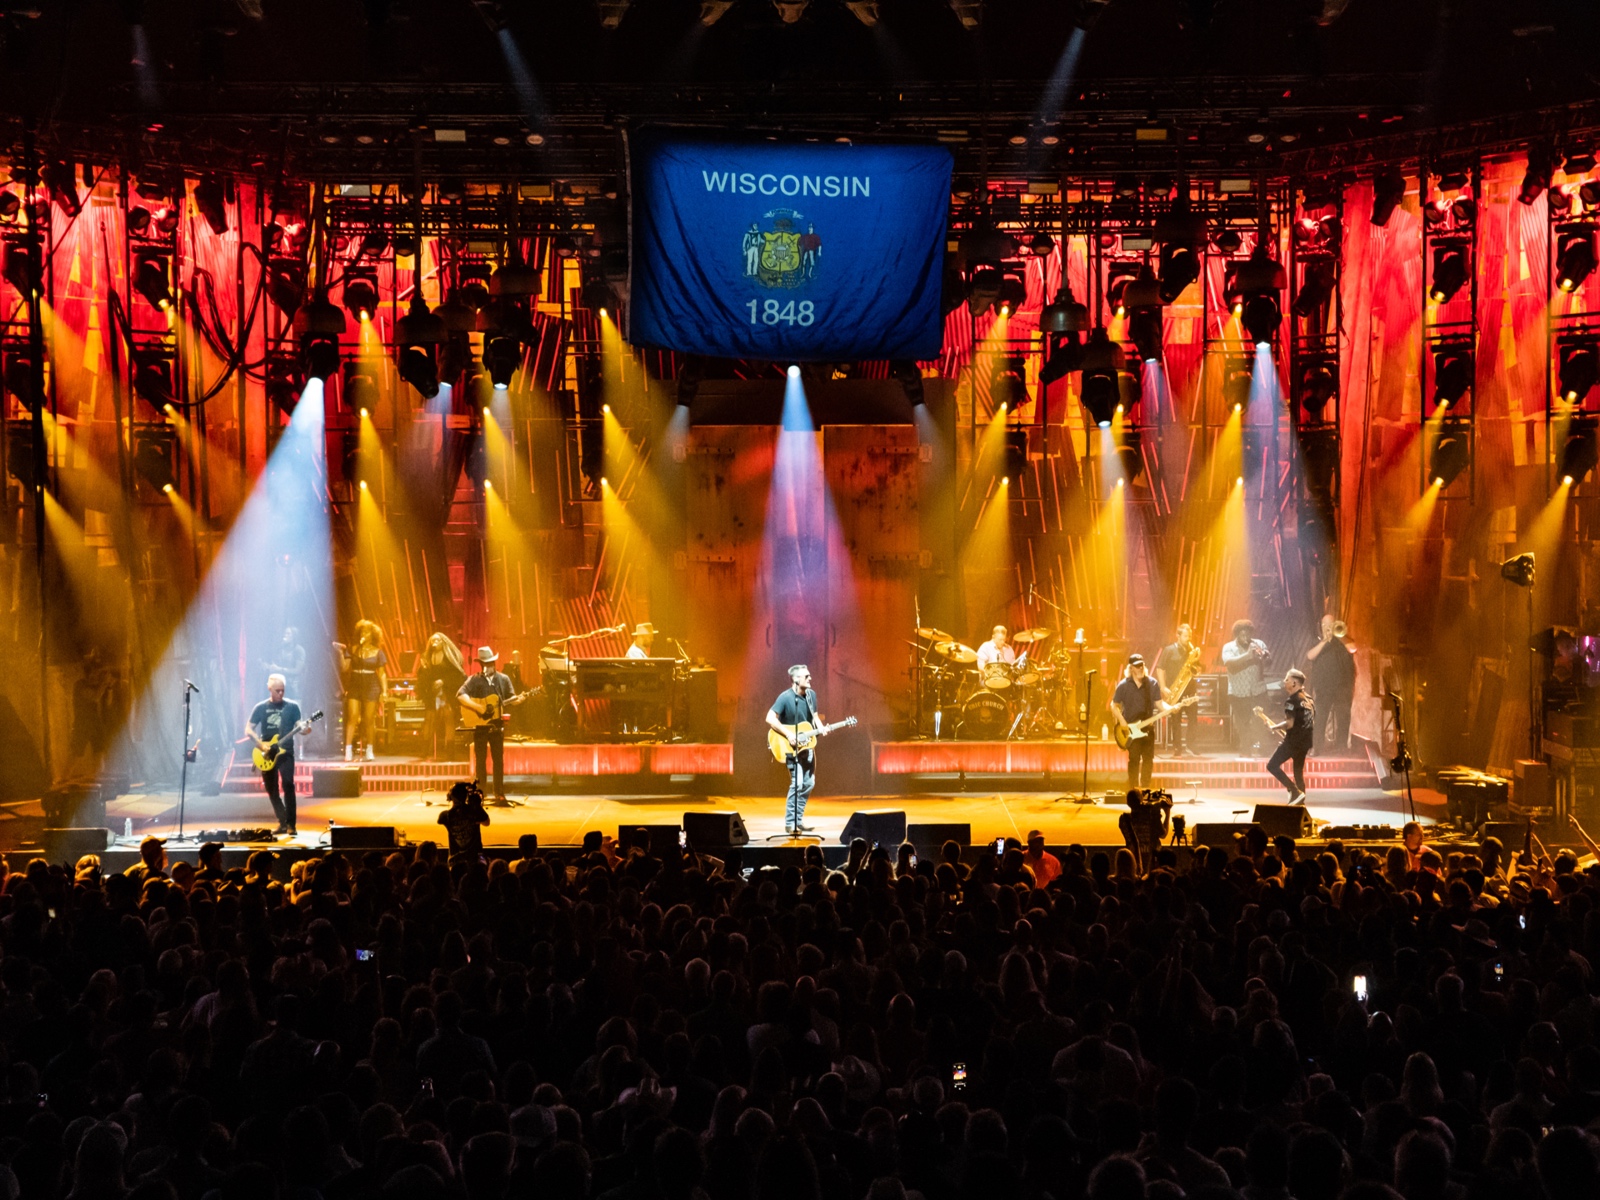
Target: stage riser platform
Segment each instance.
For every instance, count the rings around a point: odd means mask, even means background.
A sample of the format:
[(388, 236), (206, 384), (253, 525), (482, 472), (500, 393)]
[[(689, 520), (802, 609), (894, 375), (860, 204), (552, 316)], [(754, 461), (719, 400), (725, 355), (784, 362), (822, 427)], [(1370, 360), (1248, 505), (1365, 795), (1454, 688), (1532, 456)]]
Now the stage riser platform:
[[(944, 742), (874, 742), (873, 769), (880, 776), (930, 777), (1050, 776), (1065, 781), (1083, 774), (1086, 750), (1082, 741)], [(1210, 757), (1156, 758), (1151, 772), (1154, 784), (1176, 791), (1190, 780), (1200, 780), (1202, 788), (1281, 788), (1280, 784), (1266, 772), (1266, 759), (1230, 755)], [(1348, 789), (1378, 787), (1379, 781), (1366, 757), (1308, 757), (1305, 765), (1308, 787)], [(1126, 775), (1127, 753), (1110, 743), (1089, 743), (1087, 768), (1092, 780)]]
[[(508, 743), (505, 747), (505, 772), (508, 777), (538, 776), (569, 779), (632, 776), (658, 777), (731, 775), (733, 767), (732, 743), (598, 744)], [(469, 761), (353, 762), (296, 759), (296, 791), (309, 796), (314, 772), (354, 766), (360, 770), (363, 794), (401, 793), (422, 790), (441, 790), (473, 774)], [(262, 786), (259, 774), (248, 761), (234, 763), (221, 788), (231, 794), (261, 792)]]

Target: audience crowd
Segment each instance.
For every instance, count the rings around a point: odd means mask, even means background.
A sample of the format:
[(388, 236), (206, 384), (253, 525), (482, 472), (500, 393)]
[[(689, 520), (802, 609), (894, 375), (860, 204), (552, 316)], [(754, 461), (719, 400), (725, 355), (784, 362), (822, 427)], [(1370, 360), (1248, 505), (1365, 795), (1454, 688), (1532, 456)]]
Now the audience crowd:
[(1600, 959), (1600, 881), (1571, 858), (1510, 862), (1492, 838), (1479, 853), (1307, 851), (1258, 838), (1240, 850), (1161, 848), (1142, 875), (1131, 853), (945, 847), (938, 860), (856, 844), (839, 870), (812, 849), (803, 863), (751, 873), (687, 848), (543, 852), (530, 845), (509, 860), (422, 846), (400, 852), (332, 852), (291, 865), (265, 851), (229, 870), (210, 846), (199, 865), (172, 863), (154, 840), (131, 871), (106, 875), (92, 856), (69, 868), (35, 860), (0, 885), (0, 1199), (495, 1200), (1503, 1200), (1591, 1200), (1600, 1194), (1600, 1055), (1592, 964)]

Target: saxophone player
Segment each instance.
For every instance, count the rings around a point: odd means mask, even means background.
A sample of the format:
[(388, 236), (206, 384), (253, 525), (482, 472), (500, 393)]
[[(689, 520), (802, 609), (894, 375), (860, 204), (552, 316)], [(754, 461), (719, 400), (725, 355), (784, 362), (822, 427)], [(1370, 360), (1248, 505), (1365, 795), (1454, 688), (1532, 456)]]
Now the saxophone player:
[[(1177, 626), (1176, 640), (1163, 648), (1157, 657), (1155, 675), (1162, 690), (1162, 697), (1168, 705), (1176, 705), (1190, 688), (1199, 666), (1201, 651), (1192, 641), (1192, 628), (1187, 622)], [(1191, 753), (1186, 742), (1191, 722), (1198, 728), (1198, 719), (1192, 708), (1180, 709), (1167, 724), (1174, 746), (1175, 756), (1186, 757)]]

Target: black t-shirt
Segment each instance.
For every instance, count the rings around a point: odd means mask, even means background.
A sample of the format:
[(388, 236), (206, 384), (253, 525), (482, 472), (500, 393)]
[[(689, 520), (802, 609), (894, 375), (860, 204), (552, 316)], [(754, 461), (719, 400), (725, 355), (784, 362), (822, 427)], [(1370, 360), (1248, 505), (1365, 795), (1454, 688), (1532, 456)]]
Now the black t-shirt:
[(1164, 674), (1169, 687), (1188, 659), (1189, 652), (1177, 641), (1163, 648), (1157, 659), (1156, 670)]
[(278, 736), (284, 753), (293, 754), (294, 726), (302, 720), (301, 710), (296, 702), (286, 699), (282, 702), (262, 701), (253, 710), (249, 723), (263, 740), (270, 741), (274, 736)]
[(1308, 664), (1312, 684), (1319, 694), (1323, 692), (1334, 694), (1353, 692), (1356, 678), (1356, 668), (1353, 651), (1339, 639), (1334, 639), (1325, 645), (1317, 657)]
[(460, 690), (473, 699), (481, 700), (492, 694), (498, 694), (503, 702), (511, 699), (514, 695), (511, 682), (507, 676), (497, 671), (487, 677), (480, 671), (469, 676)]
[(430, 710), (435, 704), (435, 682), (442, 684), (441, 692), (444, 703), (449, 704), (458, 692), (466, 678), (464, 672), (447, 659), (438, 663), (425, 665), (420, 668), (417, 678), (417, 698)]
[(804, 697), (797, 694), (792, 687), (783, 692), (774, 702), (771, 709), (783, 725), (795, 725), (805, 722), (816, 723), (815, 714), (818, 704), (815, 691), (808, 689)]
[(1314, 708), (1304, 691), (1285, 697), (1284, 708), (1285, 718), (1290, 723), (1285, 731), (1285, 744), (1292, 748), (1310, 748), (1314, 739)]
[(1124, 719), (1130, 724), (1154, 714), (1160, 695), (1160, 685), (1147, 675), (1142, 686), (1130, 677), (1119, 683), (1113, 694), (1113, 701), (1121, 707)]
[(490, 818), (481, 806), (463, 805), (459, 807), (452, 806), (438, 816), (437, 823), (446, 828), (448, 835), (448, 851), (451, 856), (463, 853), (479, 853), (482, 849), (481, 827), (490, 824)]

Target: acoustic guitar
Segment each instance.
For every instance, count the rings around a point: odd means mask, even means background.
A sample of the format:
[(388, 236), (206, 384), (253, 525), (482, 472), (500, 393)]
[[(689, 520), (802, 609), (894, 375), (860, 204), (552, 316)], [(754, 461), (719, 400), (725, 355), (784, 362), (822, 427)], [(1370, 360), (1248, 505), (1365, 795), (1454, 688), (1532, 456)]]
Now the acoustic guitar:
[(1146, 732), (1148, 727), (1179, 710), (1198, 703), (1199, 697), (1195, 696), (1181, 701), (1149, 717), (1125, 725), (1119, 725), (1115, 732), (1115, 739), (1118, 747), (1125, 750), (1131, 742), (1145, 738), (1150, 735)]
[(469, 730), (484, 727), (492, 727), (510, 719), (502, 709), (519, 705), (531, 695), (531, 691), (525, 691), (502, 702), (500, 695), (496, 691), (481, 699), (459, 696), (461, 726)]
[[(284, 735), (276, 735), (261, 746), (252, 750), (252, 760), (256, 769), (264, 774), (276, 768), (278, 757), (283, 753), (284, 747), (281, 743)], [(321, 720), (325, 714), (321, 709), (297, 723), (289, 737), (307, 733), (315, 722)]]
[(788, 758), (804, 750), (815, 750), (815, 743), (821, 736), (839, 729), (854, 726), (858, 723), (854, 715), (838, 721), (817, 727), (808, 722), (801, 722), (792, 726), (783, 726), (793, 740), (793, 744), (776, 730), (769, 728), (768, 737), (769, 747), (776, 761), (781, 765), (787, 765)]

